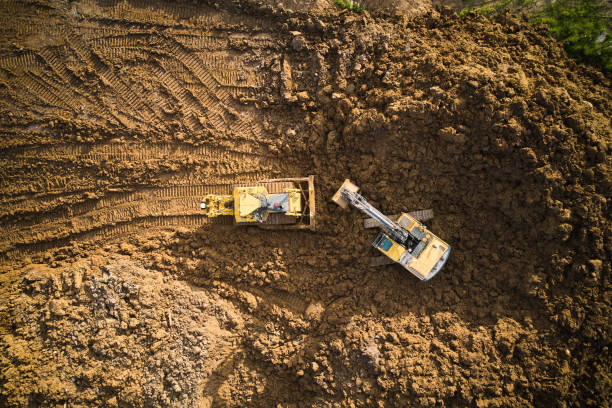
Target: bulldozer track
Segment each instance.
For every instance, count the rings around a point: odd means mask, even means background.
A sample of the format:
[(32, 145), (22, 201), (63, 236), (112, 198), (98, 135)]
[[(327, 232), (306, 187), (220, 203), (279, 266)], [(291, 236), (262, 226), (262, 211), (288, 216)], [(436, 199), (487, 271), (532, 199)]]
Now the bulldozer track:
[[(205, 185), (185, 185), (161, 187), (151, 187), (125, 192), (110, 192), (98, 199), (80, 200), (74, 204), (70, 205), (70, 214), (79, 215), (102, 208), (110, 207), (144, 199), (171, 198), (198, 197), (208, 194), (228, 194), (232, 190), (233, 183)], [(44, 195), (30, 194), (11, 200), (4, 200), (0, 201), (3, 206), (12, 208), (12, 214), (18, 213), (22, 216), (30, 216), (37, 213), (42, 221), (51, 214), (66, 208), (66, 205), (56, 204), (72, 197), (76, 199), (88, 190), (79, 190), (74, 192), (68, 192), (49, 193)], [(244, 184), (253, 184), (261, 176), (251, 179), (243, 179)], [(47, 211), (40, 211), (47, 206)], [(1, 217), (8, 217), (7, 213)]]
[[(94, 191), (98, 189), (94, 179), (81, 179), (77, 177), (61, 176), (49, 176), (32, 177), (28, 180), (23, 180), (24, 176), (16, 175), (0, 181), (0, 190), (4, 196), (14, 197), (16, 196), (27, 195), (39, 197), (50, 194), (83, 192)], [(195, 183), (199, 180), (206, 180), (207, 183), (215, 184), (236, 183), (246, 180), (251, 180), (255, 181), (270, 175), (271, 166), (250, 168), (242, 168), (238, 165), (226, 165), (220, 162), (219, 165), (206, 171), (194, 172), (189, 172), (185, 175), (181, 177), (183, 182)], [(109, 188), (129, 188), (129, 185), (116, 184), (116, 187)]]
[(228, 37), (224, 35), (209, 35), (199, 36), (195, 34), (183, 33), (171, 33), (172, 37), (185, 47), (194, 50), (213, 50), (217, 49), (222, 50), (226, 50)]
[(190, 127), (194, 130), (202, 130), (203, 126), (196, 117), (204, 114), (204, 110), (199, 101), (194, 97), (192, 93), (187, 91), (175, 78), (166, 71), (156, 66), (153, 71), (156, 72), (158, 78), (165, 86), (171, 95), (181, 102), (181, 109), (183, 112), (183, 116), (189, 121)]
[(43, 102), (43, 104), (51, 105), (61, 109), (72, 110), (71, 106), (53, 91), (49, 85), (30, 74), (27, 74), (20, 77), (18, 81), (19, 85), (24, 89), (26, 89), (29, 93)]
[(116, 75), (110, 67), (103, 63), (91, 48), (86, 46), (76, 35), (72, 34), (67, 36), (68, 43), (71, 47), (83, 61), (85, 65), (89, 65), (93, 67), (97, 75), (105, 85), (118, 95), (125, 104), (131, 110), (130, 115), (142, 121), (145, 125), (151, 122), (153, 113), (148, 105), (141, 100), (134, 91), (129, 89)]
[[(171, 27), (180, 23), (176, 20), (171, 19), (176, 15), (180, 19), (190, 16), (197, 15), (196, 21), (200, 24), (211, 24), (215, 22), (216, 13), (205, 11), (194, 6), (180, 5), (156, 4), (154, 12), (150, 7), (150, 3), (146, 2), (120, 3), (110, 6), (100, 6), (98, 2), (92, 1), (85, 1), (81, 4), (88, 6), (81, 9), (80, 14), (86, 15), (91, 17), (114, 21), (121, 23), (143, 23)], [(159, 14), (163, 14), (169, 18), (164, 19), (164, 24), (159, 23)]]
[[(42, 48), (38, 53), (41, 57), (55, 74), (60, 78), (68, 85), (73, 77), (73, 76), (68, 70), (65, 66), (58, 61), (58, 55), (61, 52), (52, 52), (50, 48)], [(67, 51), (63, 49), (61, 54), (63, 54)]]

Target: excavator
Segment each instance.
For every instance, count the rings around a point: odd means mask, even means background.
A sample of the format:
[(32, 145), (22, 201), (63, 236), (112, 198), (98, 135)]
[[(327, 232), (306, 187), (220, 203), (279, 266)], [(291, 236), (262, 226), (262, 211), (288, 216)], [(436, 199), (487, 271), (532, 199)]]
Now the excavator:
[(447, 261), (452, 248), (426, 228), (417, 218), (430, 218), (434, 215), (432, 210), (424, 210), (413, 213), (402, 213), (397, 216), (389, 217), (382, 213), (373, 206), (358, 192), (359, 188), (347, 178), (332, 198), (333, 202), (346, 209), (349, 205), (360, 210), (370, 218), (364, 220), (364, 228), (370, 228), (379, 226), (382, 230), (375, 239), (372, 245), (381, 252), (384, 256), (372, 259), (371, 265), (378, 266), (391, 263), (398, 263), (422, 281), (427, 281), (434, 277), (443, 267)]
[(230, 194), (225, 195), (207, 194), (201, 202), (200, 207), (205, 216), (212, 218), (221, 217), (227, 218), (232, 217), (235, 225), (256, 225), (262, 228), (273, 229), (315, 229), (315, 206), (314, 175), (302, 178), (287, 178), (262, 180), (248, 186), (234, 185)]

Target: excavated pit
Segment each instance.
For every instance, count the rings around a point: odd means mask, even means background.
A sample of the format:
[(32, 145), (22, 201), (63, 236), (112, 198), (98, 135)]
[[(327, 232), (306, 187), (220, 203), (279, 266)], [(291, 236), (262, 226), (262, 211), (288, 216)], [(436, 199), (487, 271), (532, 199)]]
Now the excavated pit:
[[(0, 3), (0, 231), (0, 406), (216, 407), (404, 407), (607, 406), (610, 394), (610, 208), (612, 181), (610, 169), (612, 95), (610, 77), (568, 59), (559, 44), (541, 32), (509, 16), (493, 21), (472, 15), (462, 19), (447, 9), (436, 11), (420, 2), (417, 15), (339, 12), (325, 2), (263, 5), (243, 1), (220, 4), (85, 0), (68, 3), (37, 1)], [(435, 217), (427, 226), (454, 248), (447, 266), (431, 281), (424, 284), (397, 266), (368, 267), (374, 231), (361, 228), (361, 213), (343, 210), (328, 200), (347, 177), (361, 187), (362, 193), (385, 213), (434, 208)], [(318, 228), (316, 233), (239, 228), (201, 217), (199, 203), (204, 194), (225, 192), (230, 185), (278, 177), (299, 177), (315, 174)]]

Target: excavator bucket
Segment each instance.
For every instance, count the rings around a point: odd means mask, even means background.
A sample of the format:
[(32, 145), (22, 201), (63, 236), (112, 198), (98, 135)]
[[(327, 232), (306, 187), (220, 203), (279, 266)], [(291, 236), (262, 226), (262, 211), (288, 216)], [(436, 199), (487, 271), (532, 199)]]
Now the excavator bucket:
[(333, 201), (341, 207), (345, 209), (348, 207), (349, 203), (344, 200), (341, 193), (342, 190), (345, 189), (352, 192), (358, 192), (359, 188), (348, 179), (345, 179), (344, 183), (341, 186), (337, 191), (332, 198), (332, 202)]

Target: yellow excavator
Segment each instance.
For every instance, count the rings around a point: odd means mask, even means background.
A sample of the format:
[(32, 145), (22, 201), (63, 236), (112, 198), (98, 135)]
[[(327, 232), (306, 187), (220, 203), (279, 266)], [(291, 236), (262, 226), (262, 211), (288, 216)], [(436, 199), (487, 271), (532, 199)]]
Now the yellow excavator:
[(358, 193), (359, 188), (347, 178), (331, 199), (343, 208), (347, 208), (350, 205), (360, 210), (370, 217), (364, 221), (364, 228), (370, 228), (378, 226), (383, 229), (375, 239), (372, 245), (385, 255), (375, 258), (370, 263), (375, 266), (391, 263), (398, 263), (422, 281), (427, 281), (437, 274), (447, 261), (452, 248), (426, 228), (417, 218), (425, 219), (433, 217), (433, 210), (424, 210), (413, 213), (402, 213), (397, 216), (388, 217), (380, 212)]
[(205, 216), (213, 218), (218, 217), (233, 217), (235, 225), (256, 225), (262, 228), (275, 229), (315, 229), (315, 205), (314, 176), (300, 178), (289, 178), (262, 180), (248, 186), (235, 185), (229, 195), (220, 195), (210, 194), (205, 196), (201, 202), (200, 207), (203, 211)]

